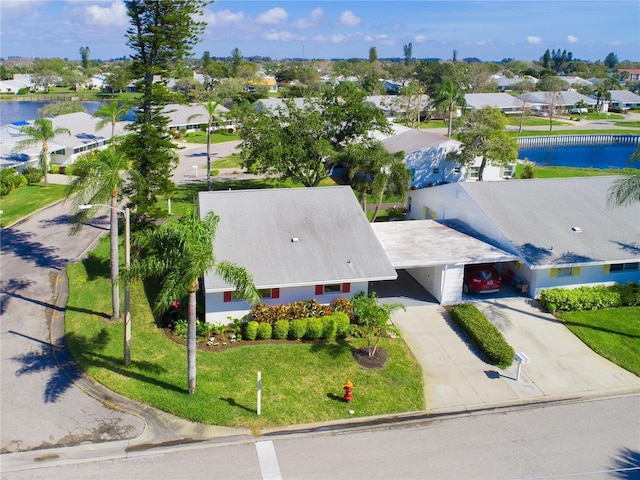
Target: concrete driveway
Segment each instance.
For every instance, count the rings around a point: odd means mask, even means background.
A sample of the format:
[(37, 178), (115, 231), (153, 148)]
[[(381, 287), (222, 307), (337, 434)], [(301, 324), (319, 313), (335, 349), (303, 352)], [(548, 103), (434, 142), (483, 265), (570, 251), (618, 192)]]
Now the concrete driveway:
[(621, 368), (596, 354), (550, 314), (542, 310), (535, 301), (525, 297), (504, 295), (470, 299), (500, 330), (516, 352), (524, 352), (531, 360), (531, 364), (523, 365), (519, 381), (516, 380), (517, 363), (503, 371), (488, 363), (480, 352), (453, 321), (444, 308), (423, 294), (419, 297), (409, 292), (418, 292), (421, 287), (405, 273), (398, 282), (391, 282), (383, 288), (382, 283), (373, 286), (382, 300), (388, 303), (401, 301), (407, 308), (406, 312), (399, 311), (394, 314), (393, 321), (403, 334), (405, 341), (422, 367), (427, 410), (435, 413), (477, 409), (510, 404), (640, 391), (640, 378)]

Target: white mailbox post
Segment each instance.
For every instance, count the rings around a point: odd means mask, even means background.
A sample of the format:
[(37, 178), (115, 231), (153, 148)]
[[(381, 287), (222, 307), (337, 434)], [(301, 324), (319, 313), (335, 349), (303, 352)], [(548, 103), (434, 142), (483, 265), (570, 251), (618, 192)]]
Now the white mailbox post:
[(522, 365), (525, 364), (529, 364), (531, 361), (529, 357), (523, 352), (519, 352), (514, 355), (514, 360), (518, 362), (516, 381), (519, 381), (521, 370)]

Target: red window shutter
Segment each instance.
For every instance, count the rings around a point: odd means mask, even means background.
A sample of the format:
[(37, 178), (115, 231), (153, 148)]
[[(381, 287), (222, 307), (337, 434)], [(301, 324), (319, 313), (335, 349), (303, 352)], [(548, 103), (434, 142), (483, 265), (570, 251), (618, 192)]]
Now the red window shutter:
[(323, 285), (316, 285), (315, 288), (315, 295), (323, 295), (324, 291), (324, 289)]
[(226, 291), (222, 294), (224, 295), (223, 300), (225, 302), (231, 302), (232, 300), (232, 292), (230, 291)]
[(276, 299), (278, 299), (280, 296), (280, 289), (278, 288), (272, 288), (271, 293), (271, 298)]
[(343, 283), (342, 286), (342, 293), (350, 293), (350, 283)]

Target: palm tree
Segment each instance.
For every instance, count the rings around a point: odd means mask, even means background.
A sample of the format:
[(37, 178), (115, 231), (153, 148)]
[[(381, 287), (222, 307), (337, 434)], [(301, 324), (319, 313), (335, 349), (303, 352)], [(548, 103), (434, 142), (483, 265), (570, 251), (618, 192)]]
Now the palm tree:
[(19, 141), (14, 149), (18, 150), (30, 147), (42, 143), (41, 157), (41, 167), (44, 173), (44, 187), (48, 188), (49, 151), (49, 141), (58, 135), (64, 134), (71, 135), (71, 131), (67, 128), (61, 127), (53, 128), (52, 120), (38, 116), (34, 121), (33, 125), (26, 125), (21, 128), (20, 132), (30, 137), (26, 139)]
[(596, 103), (596, 111), (599, 112), (603, 109), (599, 105), (605, 106), (604, 105), (605, 100), (611, 101), (611, 94), (609, 90), (605, 84), (600, 84), (597, 88), (595, 92), (597, 102)]
[(446, 79), (437, 91), (431, 101), (432, 104), (436, 111), (444, 111), (448, 112), (448, 125), (447, 136), (451, 138), (452, 130), (453, 114), (458, 106), (465, 110), (466, 106), (466, 102), (464, 92), (456, 86), (456, 84), (450, 79)]
[(106, 103), (101, 104), (99, 108), (93, 114), (94, 117), (99, 117), (102, 119), (96, 124), (96, 129), (100, 129), (109, 123), (111, 124), (112, 128), (111, 138), (115, 137), (115, 132), (117, 121), (123, 117), (130, 109), (130, 104), (124, 102), (111, 101)]
[(352, 188), (358, 192), (362, 209), (366, 212), (367, 193), (370, 193), (376, 204), (371, 222), (375, 221), (380, 210), (384, 194), (391, 189), (400, 195), (404, 204), (410, 183), (410, 174), (404, 162), (405, 153), (401, 151), (391, 155), (379, 141), (368, 146), (356, 145), (350, 146), (340, 159), (350, 165), (349, 176)]
[[(369, 357), (374, 357), (376, 352), (380, 337), (389, 333), (393, 333), (399, 335), (400, 332), (390, 322), (391, 317), (394, 312), (400, 309), (406, 311), (405, 305), (399, 303), (378, 305), (378, 298), (375, 292), (372, 291), (368, 297), (362, 292), (354, 297), (352, 301), (353, 309), (354, 313), (357, 317), (358, 324), (362, 326), (367, 337), (367, 349)], [(375, 337), (375, 342), (372, 349), (371, 342), (371, 337)]]
[[(200, 105), (205, 108), (207, 112), (207, 171), (207, 190), (210, 190), (210, 177), (211, 163), (210, 159), (211, 129), (217, 119), (216, 110), (220, 103), (217, 102), (209, 101)], [(202, 116), (204, 114), (195, 114), (188, 117), (188, 121), (191, 121), (193, 118)]]
[[(117, 209), (119, 197), (130, 176), (130, 162), (116, 146), (111, 146), (106, 149), (89, 155), (80, 160), (76, 164), (74, 180), (70, 183), (67, 189), (67, 199), (73, 194), (78, 193), (73, 198), (73, 203), (77, 206), (87, 204), (108, 204), (110, 208), (110, 255), (111, 269), (110, 276), (112, 287), (112, 321), (119, 320), (120, 311), (119, 288), (117, 282), (119, 270)], [(80, 228), (87, 215), (86, 211), (81, 210), (75, 227), (76, 231)]]
[[(618, 207), (619, 206), (628, 205), (635, 202), (640, 202), (640, 174), (629, 174), (617, 179), (610, 188), (608, 194), (608, 202), (610, 206)], [(630, 158), (628, 162), (629, 164), (640, 160), (640, 145)]]
[(158, 278), (160, 290), (155, 300), (153, 311), (158, 315), (167, 311), (173, 301), (188, 295), (188, 339), (187, 343), (188, 359), (188, 390), (190, 394), (195, 393), (196, 385), (196, 297), (200, 284), (199, 279), (212, 269), (223, 279), (236, 288), (235, 295), (253, 304), (260, 300), (260, 296), (254, 285), (251, 275), (243, 268), (229, 262), (216, 262), (212, 244), (219, 219), (212, 211), (201, 220), (194, 210), (188, 212), (179, 221), (170, 221), (156, 228), (141, 231), (133, 238), (133, 245), (140, 249), (140, 256), (133, 261), (129, 272), (124, 275), (128, 278)]

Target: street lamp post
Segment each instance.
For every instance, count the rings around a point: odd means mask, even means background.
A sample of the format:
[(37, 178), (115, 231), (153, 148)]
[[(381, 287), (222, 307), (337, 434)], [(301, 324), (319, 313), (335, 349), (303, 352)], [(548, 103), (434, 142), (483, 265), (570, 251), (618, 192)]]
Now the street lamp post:
[[(131, 359), (130, 351), (131, 349), (131, 330), (130, 307), (130, 288), (129, 281), (125, 278), (124, 301), (124, 360), (125, 366), (129, 366)], [(130, 265), (131, 258), (130, 249), (130, 210), (128, 207), (124, 209), (120, 209), (104, 204), (85, 204), (78, 207), (81, 211), (95, 207), (106, 207), (124, 215), (125, 223), (125, 266), (127, 269)]]

